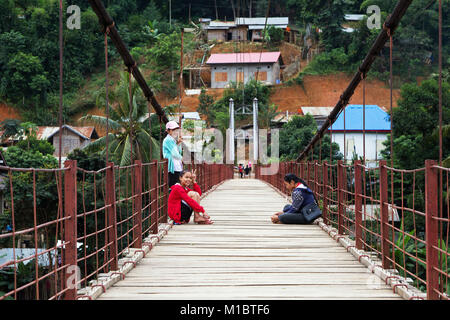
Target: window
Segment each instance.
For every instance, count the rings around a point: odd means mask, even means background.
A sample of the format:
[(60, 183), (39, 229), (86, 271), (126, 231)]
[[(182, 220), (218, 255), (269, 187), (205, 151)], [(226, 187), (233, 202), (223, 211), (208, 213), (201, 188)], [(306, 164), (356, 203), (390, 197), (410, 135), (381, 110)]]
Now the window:
[(263, 72), (256, 72), (255, 75), (255, 79), (257, 76), (257, 79), (255, 80), (262, 81), (267, 81), (267, 72), (265, 71)]
[(219, 72), (215, 73), (215, 81), (218, 82), (227, 82), (228, 80), (228, 73), (226, 72)]
[(236, 82), (244, 82), (244, 74), (243, 72), (239, 72), (239, 70), (236, 74)]

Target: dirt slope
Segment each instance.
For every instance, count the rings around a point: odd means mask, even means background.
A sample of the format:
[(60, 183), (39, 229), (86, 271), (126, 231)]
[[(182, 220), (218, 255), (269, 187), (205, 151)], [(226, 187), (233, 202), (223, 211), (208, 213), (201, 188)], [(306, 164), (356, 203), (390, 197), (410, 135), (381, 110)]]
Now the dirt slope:
[[(299, 85), (287, 86), (282, 85), (273, 87), (270, 101), (279, 107), (279, 111), (284, 111), (297, 112), (300, 107), (311, 106), (318, 106), (334, 107), (342, 94), (350, 82), (353, 77), (342, 74), (337, 75), (317, 76), (305, 76), (303, 86)], [(387, 110), (390, 108), (390, 90), (382, 81), (374, 80), (366, 82), (366, 105), (375, 104)], [(196, 111), (199, 105), (198, 96), (184, 96), (182, 104), (183, 105), (182, 112)], [(362, 83), (356, 90), (349, 104), (363, 104)], [(213, 95), (216, 100), (222, 96), (224, 89), (208, 89), (208, 94)], [(159, 96), (158, 98), (162, 105), (166, 105), (178, 103), (178, 98), (174, 99), (169, 99)], [(393, 91), (393, 107), (397, 106), (396, 100), (400, 97), (400, 90), (397, 89)]]
[(0, 103), (0, 122), (5, 120), (8, 119), (21, 119), (21, 117), (18, 111), (15, 109), (5, 104)]
[[(274, 88), (271, 98), (271, 102), (279, 106), (279, 111), (288, 111), (297, 112), (300, 107), (305, 106), (323, 106), (330, 107), (335, 106), (341, 95), (351, 81), (352, 77), (342, 74), (337, 75), (319, 76), (304, 76), (303, 86), (299, 85), (291, 86), (279, 86)], [(390, 109), (390, 89), (381, 81), (366, 81), (366, 104), (375, 104), (386, 109)], [(362, 84), (359, 85), (349, 103), (352, 104), (363, 104), (363, 95)], [(400, 97), (400, 90), (393, 90), (393, 107), (397, 106), (396, 100)]]

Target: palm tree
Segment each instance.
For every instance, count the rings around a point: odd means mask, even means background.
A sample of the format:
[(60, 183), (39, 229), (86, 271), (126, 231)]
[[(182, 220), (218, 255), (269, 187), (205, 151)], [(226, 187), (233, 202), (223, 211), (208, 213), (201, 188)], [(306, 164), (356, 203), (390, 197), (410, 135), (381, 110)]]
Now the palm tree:
[[(123, 72), (121, 75), (121, 80), (117, 88), (108, 97), (112, 104), (108, 106), (110, 117), (91, 115), (82, 116), (79, 120), (81, 122), (88, 122), (99, 126), (106, 129), (107, 125), (109, 126), (108, 151), (111, 160), (122, 166), (131, 165), (133, 161), (138, 159), (145, 163), (149, 162), (153, 159), (159, 159), (159, 143), (151, 136), (148, 115), (147, 105), (143, 97), (137, 82), (132, 80), (131, 85), (131, 100), (130, 98), (129, 81), (128, 73)], [(105, 136), (86, 146), (85, 150), (89, 152), (93, 152), (101, 150), (102, 154), (106, 154), (106, 136)], [(100, 107), (106, 105), (104, 93), (97, 96), (97, 103)]]
[(19, 120), (15, 119), (7, 119), (1, 122), (0, 123), (0, 128), (3, 132), (1, 138), (3, 140), (5, 140), (11, 137), (18, 136), (23, 133), (23, 129)]

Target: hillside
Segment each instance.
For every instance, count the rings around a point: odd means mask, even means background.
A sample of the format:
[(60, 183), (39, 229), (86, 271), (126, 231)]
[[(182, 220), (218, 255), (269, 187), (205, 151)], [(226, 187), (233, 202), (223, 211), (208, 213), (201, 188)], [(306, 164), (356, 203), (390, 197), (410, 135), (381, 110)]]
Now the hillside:
[[(335, 106), (340, 96), (350, 82), (352, 77), (345, 74), (318, 76), (304, 76), (303, 85), (295, 85), (289, 86), (285, 85), (281, 85), (273, 87), (271, 95), (271, 102), (278, 106), (279, 111), (297, 112), (300, 107), (305, 106)], [(390, 105), (390, 91), (383, 81), (373, 80), (366, 83), (366, 104), (375, 104), (388, 110)], [(196, 111), (199, 105), (198, 96), (188, 96), (184, 95), (182, 104), (183, 106), (182, 111), (187, 112), (192, 111)], [(350, 101), (351, 104), (363, 104), (362, 85), (355, 92), (353, 97)], [(221, 97), (224, 89), (207, 89), (208, 94), (212, 95), (217, 99)], [(168, 99), (162, 96), (159, 101), (164, 104), (173, 104), (178, 103), (178, 98), (174, 99)], [(400, 96), (400, 90), (396, 88), (393, 92), (393, 107), (397, 107), (397, 100)]]

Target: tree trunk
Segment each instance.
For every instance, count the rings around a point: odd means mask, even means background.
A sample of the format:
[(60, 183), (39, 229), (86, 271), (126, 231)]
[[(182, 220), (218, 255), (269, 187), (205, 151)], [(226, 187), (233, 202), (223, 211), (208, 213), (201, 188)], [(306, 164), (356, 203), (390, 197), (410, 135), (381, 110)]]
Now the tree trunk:
[(236, 11), (234, 3), (234, 0), (230, 0), (232, 8), (234, 19), (235, 21), (236, 19)]
[(218, 20), (218, 11), (217, 4), (217, 0), (215, 0), (215, 6), (216, 16), (216, 20)]

